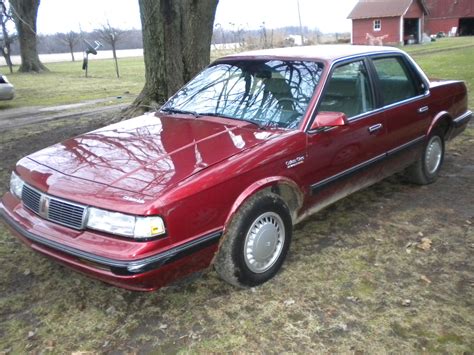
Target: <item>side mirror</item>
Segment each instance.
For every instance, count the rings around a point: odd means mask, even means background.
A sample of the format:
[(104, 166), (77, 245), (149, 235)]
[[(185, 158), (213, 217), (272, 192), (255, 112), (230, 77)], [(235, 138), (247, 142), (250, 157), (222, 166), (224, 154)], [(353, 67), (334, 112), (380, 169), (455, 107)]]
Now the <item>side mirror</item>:
[(311, 126), (310, 130), (315, 130), (320, 128), (342, 126), (347, 125), (348, 122), (345, 113), (341, 112), (328, 112), (324, 111), (318, 113), (316, 117)]

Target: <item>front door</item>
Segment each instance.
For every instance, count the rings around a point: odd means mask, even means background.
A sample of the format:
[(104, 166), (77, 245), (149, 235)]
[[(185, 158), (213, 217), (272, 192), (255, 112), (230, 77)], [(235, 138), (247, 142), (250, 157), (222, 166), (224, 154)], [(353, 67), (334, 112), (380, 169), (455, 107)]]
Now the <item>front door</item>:
[(306, 203), (306, 208), (319, 209), (361, 188), (372, 184), (378, 177), (379, 163), (383, 160), (386, 150), (384, 143), (386, 131), (383, 112), (376, 111), (376, 103), (371, 79), (367, 69), (367, 63), (363, 60), (358, 60), (341, 64), (335, 67), (325, 88), (318, 107), (318, 112), (328, 111), (345, 113), (348, 119), (348, 125), (335, 127), (315, 132), (308, 132), (307, 139), (307, 150), (308, 164), (305, 164), (307, 170), (304, 179), (309, 186), (310, 196)]

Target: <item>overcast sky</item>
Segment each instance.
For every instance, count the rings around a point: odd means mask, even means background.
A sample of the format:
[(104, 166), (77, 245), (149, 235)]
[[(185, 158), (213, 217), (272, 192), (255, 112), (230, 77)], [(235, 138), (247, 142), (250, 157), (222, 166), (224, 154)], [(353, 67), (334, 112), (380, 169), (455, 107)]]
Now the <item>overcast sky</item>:
[[(88, 31), (98, 27), (108, 20), (112, 26), (125, 29), (136, 28), (141, 28), (138, 4), (138, 0), (42, 0), (39, 9), (37, 25), (38, 32), (45, 34), (59, 32), (66, 32), (71, 30), (78, 31), (80, 24), (83, 30)], [(295, 26), (299, 25), (297, 6), (297, 0), (219, 0), (215, 22), (227, 28), (231, 28), (230, 23), (246, 28), (253, 29), (259, 28), (264, 21), (267, 28), (273, 28), (287, 26)], [(324, 32), (350, 32), (350, 21), (345, 18), (358, 0), (299, 0), (303, 26), (311, 28), (318, 28)]]

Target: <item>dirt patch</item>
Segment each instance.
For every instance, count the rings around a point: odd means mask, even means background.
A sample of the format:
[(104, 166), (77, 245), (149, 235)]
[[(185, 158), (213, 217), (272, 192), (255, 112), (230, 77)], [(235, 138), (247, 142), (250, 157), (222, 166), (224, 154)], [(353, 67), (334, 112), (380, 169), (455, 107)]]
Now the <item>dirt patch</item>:
[[(208, 271), (152, 293), (134, 293), (109, 286), (82, 276), (30, 251), (15, 239), (0, 225), (0, 351), (18, 353), (92, 351), (102, 353), (131, 353), (195, 351), (200, 352), (244, 351), (249, 352), (389, 352), (471, 352), (474, 348), (473, 332), (474, 250), (474, 130), (473, 126), (449, 146), (441, 176), (435, 184), (423, 188), (408, 184), (401, 175), (392, 177), (340, 201), (296, 227), (289, 257), (277, 277), (261, 287), (241, 291), (220, 281), (214, 271)], [(24, 155), (77, 134), (94, 129), (111, 119), (110, 114), (104, 113), (95, 118), (61, 119), (37, 125), (23, 126), (0, 134), (1, 163), (0, 168), (0, 192), (6, 191), (11, 167)]]

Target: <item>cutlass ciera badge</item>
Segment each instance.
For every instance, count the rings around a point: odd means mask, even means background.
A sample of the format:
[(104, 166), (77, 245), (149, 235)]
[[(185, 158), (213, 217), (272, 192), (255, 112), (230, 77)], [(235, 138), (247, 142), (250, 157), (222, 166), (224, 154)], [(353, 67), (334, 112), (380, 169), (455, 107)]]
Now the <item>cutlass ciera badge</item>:
[(295, 158), (287, 161), (285, 163), (287, 167), (288, 168), (292, 168), (298, 165), (303, 163), (305, 159), (305, 157), (303, 156), (299, 156)]

